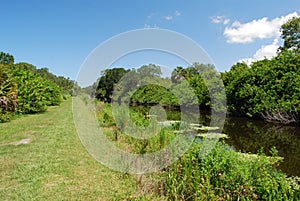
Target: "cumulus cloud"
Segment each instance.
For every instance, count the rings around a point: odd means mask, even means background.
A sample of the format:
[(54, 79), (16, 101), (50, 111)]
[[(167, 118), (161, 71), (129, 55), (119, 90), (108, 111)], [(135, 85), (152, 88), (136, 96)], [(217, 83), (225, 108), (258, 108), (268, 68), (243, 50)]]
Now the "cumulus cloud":
[(213, 23), (218, 24), (222, 24), (227, 25), (230, 21), (230, 19), (224, 16), (215, 16), (211, 17), (212, 24)]
[[(281, 25), (283, 24), (289, 19), (293, 17), (298, 17), (298, 13), (297, 15), (296, 11), (285, 16), (278, 17), (270, 20), (266, 17), (256, 20), (251, 21), (246, 23), (242, 23), (238, 21), (233, 22), (230, 26), (226, 27), (224, 31), (224, 35), (227, 39), (228, 44), (229, 43), (239, 43), (243, 44), (252, 42), (256, 39), (261, 39), (276, 38), (280, 36), (281, 35), (280, 30)], [(221, 17), (219, 16), (216, 17), (211, 20), (215, 23), (219, 23), (223, 22)]]
[(254, 62), (260, 60), (264, 59), (265, 58), (269, 59), (275, 56), (276, 56), (277, 51), (279, 47), (279, 39), (277, 38), (275, 39), (274, 39), (273, 43), (268, 45), (264, 45), (258, 50), (256, 52), (253, 56), (254, 57), (249, 58), (245, 58), (240, 60), (239, 62), (244, 62), (248, 64), (249, 65)]

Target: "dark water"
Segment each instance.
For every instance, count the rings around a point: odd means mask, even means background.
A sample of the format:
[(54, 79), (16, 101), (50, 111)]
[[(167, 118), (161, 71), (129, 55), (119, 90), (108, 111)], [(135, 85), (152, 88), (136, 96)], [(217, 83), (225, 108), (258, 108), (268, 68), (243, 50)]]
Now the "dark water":
[[(224, 141), (231, 146), (236, 150), (245, 153), (257, 153), (263, 149), (263, 151), (266, 155), (270, 155), (270, 151), (272, 147), (276, 147), (278, 151), (278, 155), (284, 158), (283, 162), (279, 166), (278, 168), (290, 176), (300, 176), (300, 127), (281, 125), (282, 124), (269, 123), (265, 121), (261, 120), (254, 120), (249, 118), (233, 117), (228, 117), (225, 121), (224, 127), (222, 133), (226, 134), (230, 137)], [(203, 125), (209, 126), (210, 121), (210, 117), (209, 113), (204, 112), (201, 116), (200, 120)], [(180, 111), (168, 111), (171, 113), (177, 113)]]
[[(284, 158), (283, 162), (279, 166), (278, 168), (290, 176), (300, 176), (300, 127), (291, 126), (287, 126), (279, 124), (271, 123), (261, 120), (255, 120), (248, 118), (234, 117), (226, 118), (222, 133), (228, 134), (229, 138), (224, 141), (231, 146), (236, 150), (245, 153), (258, 153), (262, 148), (265, 155), (270, 155), (270, 151), (272, 147), (276, 147), (278, 151), (278, 155)], [(201, 115), (201, 119), (200, 120), (202, 124), (209, 126), (210, 120), (210, 116), (207, 112)], [(169, 113), (178, 113), (178, 111), (173, 111)]]
[[(280, 165), (278, 168), (290, 176), (300, 176), (300, 127), (287, 126), (279, 124), (269, 123), (262, 120), (255, 120), (247, 118), (233, 117), (226, 119), (222, 133), (227, 134), (230, 138), (224, 141), (231, 146), (236, 150), (245, 153), (256, 153), (263, 148), (264, 154), (270, 155), (270, 149), (275, 146), (278, 151), (278, 156), (284, 157), (284, 161)], [(168, 120), (180, 120), (180, 111), (170, 110), (166, 110)], [(204, 125), (209, 126), (210, 122), (210, 117), (209, 113), (204, 112), (201, 114), (200, 123)], [(143, 110), (147, 112), (147, 109), (144, 108)], [(139, 107), (140, 110), (143, 107)]]
[(224, 126), (223, 133), (229, 134), (230, 138), (226, 140), (226, 143), (233, 146), (237, 150), (248, 153), (248, 152), (255, 153), (263, 147), (265, 153), (269, 155), (269, 151), (274, 145), (278, 151), (278, 155), (284, 157), (284, 161), (280, 164), (279, 169), (291, 176), (292, 175), (296, 176), (300, 176), (300, 127), (285, 126), (283, 125), (270, 123), (260, 120), (253, 120), (246, 118), (227, 118)]

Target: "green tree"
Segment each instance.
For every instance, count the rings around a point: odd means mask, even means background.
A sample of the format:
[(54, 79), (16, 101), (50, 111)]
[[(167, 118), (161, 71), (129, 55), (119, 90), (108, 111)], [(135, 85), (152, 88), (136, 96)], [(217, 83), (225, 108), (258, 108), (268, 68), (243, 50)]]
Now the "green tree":
[(171, 77), (171, 81), (174, 83), (180, 83), (180, 81), (186, 77), (186, 69), (182, 68), (184, 67), (178, 66), (172, 71)]
[(286, 124), (293, 123), (300, 123), (300, 67), (300, 17), (294, 17), (282, 25), (281, 29), (284, 42), (283, 47), (279, 47), (279, 54), (275, 57), (271, 59), (266, 59), (258, 61), (252, 63), (250, 67), (243, 63), (238, 63), (232, 66), (229, 72), (222, 73), (222, 78), (225, 84), (228, 104), (228, 109), (235, 114), (243, 115), (261, 117), (271, 121), (279, 121)]
[(134, 102), (145, 104), (152, 104), (171, 105), (178, 105), (177, 99), (171, 91), (160, 85), (150, 84), (149, 84), (142, 87), (135, 92), (133, 94), (131, 97), (131, 101)]
[(249, 68), (245, 63), (236, 63), (229, 71), (222, 74), (222, 77), (225, 84), (228, 104), (228, 109), (235, 114), (260, 117), (262, 117), (268, 120), (275, 120), (284, 123), (299, 123), (300, 99), (300, 54), (296, 54), (291, 51), (282, 51), (279, 55), (271, 59), (266, 59), (254, 62)]
[(74, 86), (78, 86), (71, 80), (62, 76), (57, 76), (49, 72), (48, 68), (37, 69), (34, 65), (24, 62), (14, 64), (14, 57), (7, 53), (0, 52), (0, 122), (7, 121), (16, 113), (22, 114), (42, 112), (46, 110), (47, 106), (58, 105), (62, 99), (62, 93), (66, 93), (66, 89), (70, 94)]
[(167, 89), (172, 85), (169, 79), (160, 77), (162, 73), (159, 65), (150, 64), (148, 65), (144, 65), (137, 69), (132, 69), (116, 87), (117, 89), (116, 94), (115, 92), (114, 100), (119, 102), (122, 101), (129, 101), (137, 103), (148, 104), (160, 103), (163, 104), (169, 104), (172, 94)]
[(112, 69), (107, 69), (103, 71), (98, 84), (96, 92), (96, 98), (102, 101), (107, 102), (111, 102), (112, 95), (113, 93), (114, 87), (124, 75), (130, 71), (131, 70), (126, 70), (123, 68), (114, 68)]
[(247, 114), (248, 110), (249, 103), (246, 101), (248, 101), (250, 97), (249, 97), (248, 93), (241, 93), (246, 91), (245, 87), (250, 78), (249, 70), (250, 72), (250, 70), (246, 63), (237, 63), (231, 67), (230, 71), (222, 73), (222, 77), (224, 84), (226, 88), (227, 101), (229, 110), (237, 115), (243, 115)]
[(15, 111), (17, 107), (17, 84), (13, 79), (9, 72), (8, 67), (7, 65), (0, 64), (0, 122), (8, 121), (11, 117), (10, 113)]
[(35, 73), (37, 70), (36, 66), (33, 65), (29, 63), (25, 62), (21, 62), (14, 65), (19, 68), (19, 67), (23, 70), (31, 71), (31, 72)]
[(157, 77), (161, 75), (162, 74), (161, 69), (160, 67), (154, 64), (150, 64), (148, 65), (144, 65), (137, 69), (137, 73), (143, 76), (153, 77)]
[(48, 68), (39, 68), (41, 69), (36, 69), (32, 72), (35, 72), (42, 76), (44, 78), (48, 80), (50, 80), (55, 83), (62, 88), (62, 93), (65, 95), (72, 95), (73, 93), (73, 88), (75, 84), (75, 82), (69, 78), (66, 78), (62, 76), (57, 76), (51, 73)]
[(281, 36), (284, 41), (283, 47), (280, 48), (280, 50), (291, 50), (298, 51), (299, 53), (300, 47), (300, 17), (293, 17), (293, 18), (289, 20), (284, 24), (281, 26), (281, 30), (282, 34)]
[(1, 52), (0, 53), (0, 64), (13, 64), (14, 62), (14, 57), (11, 55), (7, 53)]
[[(225, 110), (226, 98), (224, 88), (220, 74), (216, 71), (214, 65), (206, 64), (194, 63), (193, 65), (187, 68), (180, 67), (176, 67), (172, 73), (171, 77), (172, 83), (178, 84), (185, 80), (188, 82), (189, 86), (193, 89), (196, 96), (198, 100), (199, 107), (211, 108), (215, 110), (220, 112)], [(191, 97), (185, 97), (188, 99)], [(193, 103), (196, 104), (198, 103)]]
[[(36, 67), (30, 64), (24, 63), (20, 63), (15, 65), (11, 65), (10, 69), (12, 77), (17, 81), (18, 87), (18, 103), (17, 112), (22, 114), (27, 113), (33, 113), (44, 112), (47, 108), (47, 106), (58, 105), (61, 101), (61, 88), (56, 84), (50, 80), (44, 78), (37, 73), (32, 71), (33, 67), (36, 69)], [(30, 66), (30, 68), (27, 67)]]

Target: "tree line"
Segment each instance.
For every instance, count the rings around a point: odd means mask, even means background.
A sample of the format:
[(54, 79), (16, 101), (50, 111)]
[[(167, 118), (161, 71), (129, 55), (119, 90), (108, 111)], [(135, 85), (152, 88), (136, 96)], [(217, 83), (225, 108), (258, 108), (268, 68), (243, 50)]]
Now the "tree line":
[(15, 114), (25, 114), (42, 112), (46, 111), (48, 106), (58, 105), (63, 99), (72, 94), (72, 90), (75, 82), (62, 76), (57, 76), (49, 72), (48, 68), (43, 68), (39, 69), (33, 65), (23, 62), (14, 64), (14, 57), (8, 53), (0, 52), (0, 122), (5, 122), (10, 120)]
[(230, 71), (222, 73), (222, 78), (226, 87), (226, 91), (229, 111), (236, 115), (240, 115), (252, 117), (260, 117), (270, 121), (278, 121), (285, 124), (300, 124), (300, 17), (294, 17), (281, 26), (281, 37), (283, 40), (283, 46), (278, 48), (277, 55), (271, 59), (265, 59), (254, 62), (250, 65), (243, 63), (238, 63), (232, 66)]
[[(229, 71), (218, 73), (213, 65), (196, 63), (186, 68), (178, 66), (174, 69), (170, 78), (163, 78), (160, 67), (153, 64), (145, 65), (137, 69), (114, 68), (103, 71), (100, 77), (94, 85), (88, 88), (90, 94), (93, 92), (93, 96), (102, 101), (107, 102), (111, 102), (114, 96), (114, 94), (133, 103), (148, 104), (157, 104), (179, 106), (181, 103), (196, 104), (203, 108), (212, 108), (222, 112), (225, 98), (227, 101), (227, 111), (233, 115), (260, 118), (270, 121), (278, 121), (285, 124), (300, 124), (300, 18), (293, 17), (281, 27), (283, 46), (278, 48), (277, 56), (270, 59), (266, 58), (248, 65), (242, 62), (234, 64)], [(186, 88), (186, 84), (192, 87), (196, 100), (193, 96)], [(225, 89), (226, 97), (222, 96), (223, 83)], [(223, 103), (218, 105), (211, 104), (219, 102)], [(136, 90), (132, 90), (136, 86), (140, 86)], [(122, 91), (122, 94), (118, 94), (118, 91)], [(219, 78), (224, 82), (220, 83)], [(122, 86), (117, 83), (122, 82)]]

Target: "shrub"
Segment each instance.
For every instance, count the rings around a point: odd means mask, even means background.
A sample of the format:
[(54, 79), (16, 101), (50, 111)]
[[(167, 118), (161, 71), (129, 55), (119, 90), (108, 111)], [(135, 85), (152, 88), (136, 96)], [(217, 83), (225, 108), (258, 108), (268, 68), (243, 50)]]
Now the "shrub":
[(33, 113), (42, 112), (46, 110), (47, 106), (56, 105), (60, 103), (62, 97), (61, 96), (60, 88), (54, 83), (29, 70), (22, 63), (20, 64), (12, 65), (11, 67), (12, 75), (18, 83), (18, 102), (17, 113)]
[(204, 158), (199, 158), (199, 154), (202, 144), (193, 144), (189, 151), (174, 164), (165, 170), (162, 174), (162, 178), (160, 182), (163, 194), (172, 200), (296, 200), (300, 198), (300, 191), (299, 184), (296, 180), (291, 178), (287, 179), (286, 175), (274, 169), (279, 160), (271, 160), (267, 157), (263, 155), (250, 157), (246, 155), (230, 150), (228, 146), (219, 142), (209, 155)]
[(17, 106), (17, 85), (9, 73), (7, 65), (0, 64), (0, 122), (5, 122), (10, 120), (12, 116), (12, 114), (11, 113), (15, 111)]

